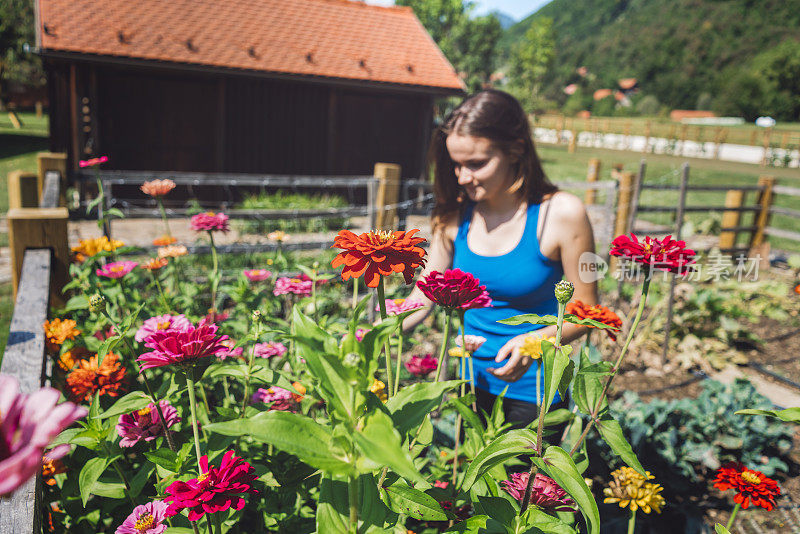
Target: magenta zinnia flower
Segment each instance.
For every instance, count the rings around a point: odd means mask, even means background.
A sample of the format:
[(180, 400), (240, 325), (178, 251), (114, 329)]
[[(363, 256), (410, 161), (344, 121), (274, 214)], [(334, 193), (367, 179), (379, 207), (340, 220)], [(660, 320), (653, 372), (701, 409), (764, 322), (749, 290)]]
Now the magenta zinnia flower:
[(251, 282), (257, 282), (266, 280), (270, 278), (273, 272), (265, 269), (247, 269), (242, 272)]
[(115, 534), (161, 534), (166, 530), (168, 526), (165, 522), (168, 505), (162, 501), (155, 501), (142, 505), (136, 506), (133, 511), (120, 526), (116, 529)]
[(170, 331), (185, 331), (192, 327), (191, 323), (183, 314), (177, 315), (172, 315), (167, 314), (148, 318), (135, 334), (135, 340), (140, 343), (147, 340), (149, 337), (157, 332)]
[(287, 348), (282, 343), (271, 341), (272, 342), (259, 343), (254, 345), (254, 353), (256, 357), (265, 358), (270, 358), (274, 356), (282, 356), (287, 352)]
[(91, 167), (99, 165), (108, 161), (110, 159), (106, 156), (100, 156), (100, 157), (88, 159), (89, 160), (79, 160), (79, 168)]
[(191, 229), (195, 231), (219, 231), (226, 233), (229, 231), (228, 216), (222, 213), (204, 212), (193, 216), (190, 221)]
[(109, 263), (100, 268), (96, 269), (96, 275), (114, 279), (120, 278), (131, 272), (138, 264), (138, 262), (132, 261), (121, 261)]
[(253, 394), (252, 399), (253, 403), (272, 403), (269, 410), (284, 411), (288, 411), (295, 412), (298, 406), (295, 396), (289, 391), (283, 388), (277, 386), (273, 386), (267, 389), (260, 388)]
[(492, 301), (485, 286), (481, 286), (479, 280), (469, 273), (464, 272), (459, 269), (449, 269), (442, 273), (434, 270), (423, 279), (417, 282), (417, 286), (422, 290), (423, 294), (435, 303), (443, 307), (461, 311), (475, 308), (492, 307)]
[(404, 363), (406, 369), (412, 374), (418, 376), (424, 376), (435, 370), (437, 366), (437, 359), (430, 354), (427, 354), (423, 357), (413, 356)]
[[(132, 447), (142, 440), (149, 442), (164, 434), (164, 430), (154, 403), (149, 403), (145, 408), (120, 416), (116, 428), (118, 435), (122, 438), (119, 444), (122, 447)], [(168, 428), (170, 428), (181, 421), (176, 409), (166, 400), (160, 400), (159, 404)]]
[(631, 232), (630, 237), (626, 235), (620, 235), (613, 240), (609, 255), (622, 257), (652, 268), (683, 275), (691, 271), (691, 266), (695, 261), (695, 251), (687, 248), (685, 241), (673, 240), (670, 235), (660, 240), (646, 236), (642, 242)]
[(155, 350), (141, 355), (137, 359), (143, 369), (170, 365), (193, 364), (199, 359), (215, 355), (218, 352), (227, 348), (221, 342), (229, 338), (225, 335), (221, 336), (216, 335), (218, 328), (216, 324), (208, 324), (204, 319), (195, 327), (191, 327), (185, 331), (159, 331), (147, 338), (145, 346)]
[[(530, 504), (538, 506), (547, 512), (567, 511), (576, 513), (577, 509), (575, 501), (551, 478), (543, 474), (537, 472), (531, 489)], [(511, 473), (511, 480), (502, 481), (501, 483), (506, 491), (516, 499), (521, 502), (523, 498), (529, 478), (529, 472)]]
[(227, 339), (219, 343), (226, 348), (217, 352), (216, 355), (220, 360), (224, 360), (229, 357), (233, 357), (237, 358), (241, 356), (243, 352), (243, 347), (235, 347), (236, 343), (233, 339)]
[(166, 512), (166, 516), (173, 516), (188, 508), (188, 519), (193, 522), (200, 519), (207, 513), (225, 511), (232, 507), (238, 511), (245, 507), (245, 501), (239, 494), (249, 493), (254, 494), (259, 493), (250, 485), (258, 479), (253, 472), (254, 468), (240, 457), (235, 456), (232, 449), (225, 453), (219, 468), (209, 466), (206, 454), (200, 458), (201, 475), (186, 482), (176, 481), (166, 488), (167, 496), (164, 501), (172, 501)]
[[(426, 305), (419, 301), (404, 299), (386, 299), (385, 302), (386, 311), (388, 316), (395, 316), (402, 313), (424, 307)], [(379, 306), (376, 306), (376, 311), (380, 311)]]
[[(58, 434), (78, 419), (83, 418), (87, 413), (87, 409), (69, 402), (58, 404), (60, 393), (53, 388), (45, 387), (29, 395), (21, 393), (17, 379), (9, 375), (0, 374), (0, 498), (11, 493), (41, 470), (45, 450)], [(47, 452), (48, 459), (53, 460), (61, 458), (69, 452), (70, 445), (64, 443)]]
[(276, 296), (292, 293), (293, 294), (304, 296), (310, 295), (312, 291), (313, 282), (309, 280), (304, 280), (300, 278), (279, 277), (276, 281), (273, 293)]

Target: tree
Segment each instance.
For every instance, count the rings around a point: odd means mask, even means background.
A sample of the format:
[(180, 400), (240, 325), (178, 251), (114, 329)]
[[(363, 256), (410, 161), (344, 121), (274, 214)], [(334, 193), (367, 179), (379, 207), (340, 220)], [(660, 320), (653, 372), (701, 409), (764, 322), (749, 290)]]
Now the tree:
[(532, 112), (541, 110), (545, 103), (541, 92), (543, 78), (552, 64), (555, 53), (555, 36), (552, 28), (553, 19), (545, 17), (541, 17), (533, 20), (526, 32), (524, 37), (512, 50), (510, 58), (510, 75), (513, 91), (527, 110)]
[(44, 76), (39, 58), (25, 50), (25, 44), (34, 44), (35, 38), (33, 16), (33, 9), (30, 0), (1, 0), (0, 5), (0, 108), (4, 103), (5, 87), (8, 82), (15, 82), (27, 85), (40, 85), (44, 83)]

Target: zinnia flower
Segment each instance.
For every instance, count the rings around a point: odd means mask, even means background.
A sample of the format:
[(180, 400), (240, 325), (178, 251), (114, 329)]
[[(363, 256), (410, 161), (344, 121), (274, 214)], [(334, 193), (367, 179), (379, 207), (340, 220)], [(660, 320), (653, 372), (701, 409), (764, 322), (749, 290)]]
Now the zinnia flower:
[(267, 234), (267, 238), (270, 240), (279, 242), (280, 243), (290, 239), (290, 235), (282, 231), (278, 230)]
[[(155, 403), (149, 403), (145, 408), (120, 416), (116, 428), (118, 435), (122, 438), (119, 443), (120, 447), (132, 447), (142, 440), (149, 442), (154, 440), (159, 436), (165, 435)], [(173, 426), (181, 421), (176, 409), (166, 400), (160, 400), (159, 404), (168, 428)]]
[(181, 332), (186, 331), (192, 328), (192, 324), (183, 314), (177, 315), (172, 315), (166, 314), (152, 317), (144, 321), (143, 325), (139, 328), (135, 335), (135, 340), (139, 343), (146, 341), (152, 335), (158, 332), (173, 331), (177, 331)]
[(165, 502), (157, 500), (143, 505), (136, 506), (133, 511), (116, 530), (114, 534), (161, 534), (168, 528), (168, 524), (165, 522), (168, 506)]
[(734, 502), (741, 505), (742, 509), (747, 509), (751, 503), (770, 511), (775, 505), (775, 498), (782, 493), (775, 480), (767, 477), (761, 472), (749, 469), (739, 462), (732, 462), (723, 466), (718, 470), (713, 486), (723, 491), (734, 489), (737, 493), (734, 497)]
[(297, 278), (280, 277), (276, 281), (273, 293), (276, 296), (287, 294), (294, 294), (304, 296), (310, 295), (312, 291), (313, 283), (311, 280), (307, 281)]
[(46, 455), (42, 459), (42, 477), (45, 484), (52, 486), (56, 484), (56, 480), (52, 476), (63, 473), (67, 471), (65, 464), (59, 459), (53, 459)]
[(448, 350), (448, 354), (450, 357), (457, 358), (470, 357), (470, 354), (461, 347), (453, 347)]
[[(424, 303), (418, 301), (399, 298), (401, 299), (386, 299), (385, 302), (386, 311), (388, 316), (395, 316), (402, 313), (424, 307)], [(375, 307), (376, 311), (380, 311), (379, 305)]]
[(416, 376), (424, 376), (435, 370), (437, 366), (437, 359), (430, 354), (427, 354), (423, 357), (413, 356), (404, 363), (406, 369), (412, 374)]
[(685, 241), (677, 241), (668, 236), (660, 240), (646, 236), (642, 242), (631, 232), (630, 237), (626, 235), (620, 235), (613, 240), (610, 255), (622, 257), (652, 268), (683, 275), (691, 271), (691, 266), (695, 261), (695, 251), (687, 248)]
[[(464, 338), (465, 350), (471, 354), (475, 353), (483, 344), (487, 340), (484, 337), (475, 335), (464, 335), (463, 338)], [(461, 347), (462, 341), (462, 336), (455, 336), (455, 344), (459, 347)]]
[(96, 238), (83, 240), (79, 240), (79, 244), (71, 249), (75, 254), (77, 262), (83, 262), (87, 257), (91, 257), (102, 251), (114, 252), (117, 248), (124, 246), (123, 241), (114, 240), (110, 240), (105, 236)]
[[(45, 387), (29, 395), (21, 393), (17, 379), (9, 375), (0, 374), (0, 497), (10, 494), (38, 472), (42, 467), (45, 450), (60, 432), (69, 426), (76, 420), (84, 417), (88, 412), (85, 408), (69, 402), (58, 404), (60, 393), (53, 388)], [(48, 459), (53, 460), (60, 459), (70, 451), (70, 445), (64, 443), (47, 452)]]
[(358, 342), (362, 341), (364, 337), (371, 329), (361, 328), (357, 328), (355, 332), (355, 337)]
[(168, 259), (163, 257), (161, 258), (152, 258), (142, 265), (142, 268), (154, 272), (159, 270), (164, 267), (168, 264)]
[(222, 213), (204, 212), (193, 216), (190, 222), (192, 230), (197, 231), (209, 231), (207, 232), (219, 231), (226, 233), (229, 231), (228, 216)]
[(555, 337), (542, 337), (535, 334), (530, 334), (525, 337), (519, 351), (522, 356), (527, 356), (535, 360), (542, 358), (542, 342), (545, 341), (555, 344)]
[(281, 400), (288, 400), (293, 399), (291, 392), (278, 386), (273, 386), (267, 389), (263, 388), (258, 388), (254, 393), (252, 397), (253, 402), (268, 403)]
[(258, 479), (252, 466), (241, 458), (234, 455), (234, 450), (229, 450), (224, 454), (220, 467), (209, 467), (207, 455), (202, 456), (199, 461), (201, 472), (199, 476), (186, 482), (176, 481), (166, 488), (166, 492), (169, 496), (163, 500), (171, 502), (166, 512), (166, 516), (173, 516), (185, 509), (189, 509), (188, 516), (190, 521), (198, 521), (207, 513), (225, 511), (232, 507), (238, 511), (245, 507), (245, 500), (239, 495), (246, 493), (256, 494), (259, 492), (250, 486)]
[(171, 179), (156, 179), (158, 180), (147, 181), (140, 187), (141, 191), (150, 196), (155, 197), (160, 197), (166, 195), (176, 187), (176, 184)]
[(177, 242), (177, 238), (167, 235), (163, 235), (153, 240), (153, 246), (160, 247), (165, 247), (173, 244)]
[(120, 261), (107, 264), (101, 268), (96, 269), (96, 274), (107, 278), (118, 279), (130, 273), (138, 264), (138, 262), (132, 261)]
[(660, 494), (663, 489), (661, 485), (647, 482), (655, 477), (646, 471), (646, 477), (629, 467), (625, 466), (610, 473), (613, 479), (603, 491), (605, 496), (604, 503), (616, 503), (622, 508), (629, 508), (633, 513), (639, 509), (648, 514), (652, 511), (661, 514), (661, 507), (665, 505), (665, 500)]
[(170, 246), (165, 246), (158, 249), (158, 258), (170, 257), (174, 258), (186, 255), (188, 251), (186, 247), (182, 245), (168, 245)]
[[(566, 312), (582, 319), (586, 318), (595, 320), (613, 327), (609, 329), (603, 329), (612, 341), (616, 341), (616, 336), (613, 330), (619, 330), (622, 325), (621, 319), (612, 311), (607, 307), (599, 304), (593, 305), (588, 305), (579, 300), (567, 303)], [(589, 328), (596, 328), (596, 327), (589, 325)]]
[(243, 271), (244, 276), (248, 278), (252, 282), (257, 282), (266, 280), (270, 278), (273, 272), (265, 269), (247, 269)]
[(288, 350), (285, 345), (279, 342), (269, 341), (271, 342), (258, 343), (254, 345), (254, 353), (256, 357), (265, 358), (270, 358), (274, 356), (283, 356)]
[(343, 281), (364, 275), (365, 282), (368, 287), (377, 287), (381, 276), (387, 276), (393, 272), (402, 273), (406, 284), (412, 283), (416, 268), (424, 265), (426, 251), (418, 246), (426, 239), (413, 236), (420, 230), (415, 229), (408, 232), (400, 231), (374, 231), (357, 235), (347, 230), (341, 230), (335, 238), (333, 248), (344, 249), (333, 260), (332, 267), (337, 268), (343, 265), (342, 276)]
[(242, 355), (243, 351), (243, 347), (236, 347), (236, 342), (231, 339), (227, 339), (219, 343), (225, 347), (225, 348), (217, 352), (216, 355), (220, 360), (224, 360), (230, 357), (238, 358)]
[(387, 394), (385, 390), (386, 386), (381, 380), (375, 379), (369, 389), (373, 393), (383, 402), (387, 402), (388, 398)]
[(67, 339), (74, 339), (82, 332), (76, 328), (77, 324), (75, 320), (67, 319), (63, 320), (58, 318), (45, 321), (44, 326), (47, 348), (56, 353)]
[(417, 285), (430, 300), (443, 307), (456, 310), (466, 310), (476, 308), (491, 307), (492, 302), (485, 286), (481, 286), (479, 280), (469, 273), (464, 272), (459, 269), (449, 269), (442, 273), (434, 270), (422, 280), (418, 281)]
[(228, 348), (220, 343), (229, 337), (225, 335), (221, 336), (216, 335), (218, 328), (216, 324), (208, 324), (204, 319), (196, 327), (192, 326), (183, 331), (169, 330), (156, 332), (146, 339), (145, 346), (155, 350), (141, 355), (137, 359), (143, 370), (155, 367), (174, 365), (193, 365), (200, 359), (215, 355), (219, 351)]
[(293, 382), (292, 385), (297, 393), (291, 393), (292, 397), (295, 401), (299, 403), (304, 397), (307, 390), (304, 385), (299, 382)]
[(122, 387), (126, 369), (120, 364), (118, 355), (112, 352), (108, 352), (100, 365), (98, 367), (98, 356), (92, 356), (89, 360), (83, 359), (78, 362), (78, 367), (67, 376), (66, 380), (71, 400), (76, 401), (91, 401), (96, 393), (115, 397), (119, 395), (119, 391)]
[(75, 346), (68, 350), (62, 353), (57, 360), (57, 364), (63, 371), (68, 372), (72, 370), (79, 360), (90, 354), (90, 352), (84, 346)]
[[(562, 511), (577, 512), (576, 503), (553, 479), (541, 473), (536, 473), (531, 489), (530, 504), (538, 506), (547, 512), (557, 512)], [(502, 481), (501, 484), (506, 492), (521, 502), (523, 498), (529, 479), (529, 472), (512, 473), (510, 480)]]
[(99, 165), (108, 161), (109, 158), (106, 156), (100, 156), (100, 157), (88, 159), (89, 160), (79, 160), (79, 168), (91, 167)]

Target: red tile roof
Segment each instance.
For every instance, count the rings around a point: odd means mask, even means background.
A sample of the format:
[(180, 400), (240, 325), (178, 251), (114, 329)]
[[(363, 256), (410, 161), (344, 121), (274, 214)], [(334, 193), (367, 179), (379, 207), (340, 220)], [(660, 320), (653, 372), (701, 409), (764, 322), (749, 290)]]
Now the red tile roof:
[(39, 0), (39, 30), (41, 51), (69, 52), (297, 75), (316, 76), (458, 90), (465, 89), (462, 81), (409, 7), (381, 7), (345, 0)]

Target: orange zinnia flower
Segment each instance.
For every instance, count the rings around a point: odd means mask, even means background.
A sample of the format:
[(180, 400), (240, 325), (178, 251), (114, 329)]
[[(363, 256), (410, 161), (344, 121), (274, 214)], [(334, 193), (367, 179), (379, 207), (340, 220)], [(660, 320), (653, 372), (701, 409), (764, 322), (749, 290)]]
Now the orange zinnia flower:
[(292, 385), (297, 393), (292, 392), (291, 394), (293, 399), (298, 403), (302, 401), (307, 390), (300, 382), (293, 382)]
[(186, 255), (188, 251), (186, 247), (182, 245), (172, 245), (164, 247), (158, 249), (158, 258), (170, 257), (174, 258)]
[(101, 395), (118, 396), (123, 383), (125, 370), (119, 362), (119, 356), (109, 351), (98, 367), (98, 359), (96, 355), (87, 360), (79, 360), (79, 367), (70, 373), (66, 379), (71, 399), (76, 402), (83, 400), (89, 402), (98, 391)]
[[(612, 340), (616, 341), (616, 336), (613, 330), (619, 330), (622, 325), (622, 321), (615, 313), (605, 306), (599, 305), (588, 305), (578, 300), (567, 303), (566, 312), (582, 319), (586, 318), (595, 320), (613, 327), (613, 328), (604, 330)], [(590, 328), (597, 328), (593, 326), (587, 326)]]
[(60, 459), (51, 459), (45, 455), (42, 459), (43, 463), (42, 468), (42, 474), (45, 484), (52, 486), (57, 483), (53, 477), (54, 475), (66, 472), (66, 467)]
[(378, 286), (380, 278), (393, 272), (402, 273), (406, 284), (410, 284), (413, 280), (415, 269), (424, 265), (425, 250), (418, 246), (425, 238), (413, 237), (419, 230), (415, 229), (408, 232), (400, 231), (374, 231), (357, 235), (347, 230), (341, 230), (335, 238), (333, 248), (344, 249), (333, 260), (332, 265), (335, 269), (343, 265), (342, 277), (344, 281), (364, 275), (366, 285), (373, 288)]
[(140, 187), (141, 191), (150, 196), (155, 197), (160, 197), (165, 195), (175, 188), (176, 184), (171, 179), (164, 179), (160, 180), (154, 180), (146, 182)]
[(173, 244), (177, 242), (177, 239), (171, 236), (167, 235), (163, 235), (153, 240), (153, 246), (160, 247), (165, 247)]
[(44, 325), (47, 347), (52, 351), (57, 352), (62, 344), (68, 339), (73, 339), (82, 332), (76, 328), (77, 324), (76, 321), (68, 319), (64, 320), (56, 318), (51, 321), (45, 321)]
[(84, 240), (80, 240), (78, 245), (71, 248), (72, 252), (75, 253), (75, 259), (79, 262), (83, 262), (87, 258), (95, 255), (102, 251), (114, 252), (117, 248), (124, 246), (123, 242), (114, 239), (110, 240), (105, 236)]
[(142, 268), (146, 269), (150, 271), (157, 271), (164, 267), (169, 263), (166, 257), (161, 258), (154, 258), (150, 259), (146, 264), (142, 264)]
[(63, 371), (67, 372), (71, 371), (79, 360), (91, 353), (84, 347), (80, 346), (76, 346), (60, 355), (57, 364)]

